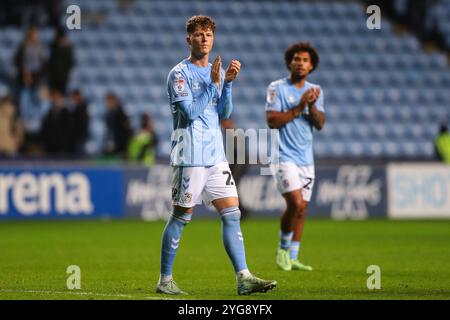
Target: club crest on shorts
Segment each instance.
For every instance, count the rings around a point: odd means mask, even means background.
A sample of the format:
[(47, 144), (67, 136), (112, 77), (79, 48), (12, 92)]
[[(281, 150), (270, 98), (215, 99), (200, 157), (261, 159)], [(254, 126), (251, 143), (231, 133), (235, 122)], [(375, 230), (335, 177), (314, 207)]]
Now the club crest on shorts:
[(282, 181), (283, 186), (284, 188), (288, 188), (290, 184), (289, 182), (290, 181), (286, 179)]
[(186, 192), (183, 197), (182, 200), (183, 203), (189, 203), (192, 199), (192, 194), (187, 192)]

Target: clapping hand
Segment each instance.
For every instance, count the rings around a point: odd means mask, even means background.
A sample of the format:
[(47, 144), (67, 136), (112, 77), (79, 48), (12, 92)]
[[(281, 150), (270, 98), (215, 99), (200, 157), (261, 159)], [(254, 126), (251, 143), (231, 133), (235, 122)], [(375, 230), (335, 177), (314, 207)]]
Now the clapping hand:
[(232, 82), (237, 76), (240, 70), (241, 64), (238, 60), (232, 60), (226, 71), (225, 80), (227, 82)]

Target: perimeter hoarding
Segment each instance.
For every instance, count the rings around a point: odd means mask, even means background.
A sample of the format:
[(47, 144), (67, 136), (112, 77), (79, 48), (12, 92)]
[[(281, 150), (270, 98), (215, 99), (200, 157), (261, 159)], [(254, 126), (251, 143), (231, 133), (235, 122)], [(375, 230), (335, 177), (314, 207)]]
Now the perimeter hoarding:
[(388, 179), (388, 189), (389, 217), (395, 219), (438, 218), (450, 218), (450, 166), (436, 163), (397, 163), (387, 165)]
[[(316, 180), (308, 212), (309, 217), (324, 217), (338, 219), (365, 219), (371, 217), (385, 217), (387, 212), (386, 191), (386, 177), (385, 168), (381, 166), (377, 167), (364, 165), (346, 166), (337, 166), (321, 167), (316, 169)], [(171, 208), (171, 182), (172, 170), (169, 166), (157, 165), (148, 170), (141, 168), (125, 170), (125, 211), (127, 216), (141, 217), (147, 220), (156, 220), (162, 218), (166, 218)], [(238, 191), (241, 204), (252, 213), (252, 217), (278, 217), (285, 208), (284, 200), (277, 190), (272, 176), (260, 175), (260, 166), (252, 166), (242, 178), (238, 186)], [(203, 205), (195, 208), (194, 217), (218, 217), (213, 209)]]
[[(0, 167), (0, 219), (61, 218), (135, 217), (147, 220), (166, 219), (171, 209), (171, 189), (172, 167), (164, 165), (156, 165), (150, 168), (138, 167), (62, 167), (50, 168), (43, 165), (37, 168), (27, 167)], [(308, 213), (309, 217), (323, 217), (337, 219), (363, 219), (377, 217), (402, 218), (450, 218), (450, 166), (433, 163), (403, 164), (396, 163), (386, 166), (355, 165), (323, 166), (316, 168), (316, 178)], [(238, 188), (241, 203), (252, 213), (252, 217), (278, 217), (285, 208), (284, 200), (278, 192), (271, 176), (260, 175), (260, 166), (250, 166), (248, 172), (242, 178)], [(195, 210), (195, 217), (218, 217), (213, 209), (199, 206)]]
[[(324, 217), (336, 219), (365, 219), (371, 217), (386, 217), (387, 208), (385, 183), (386, 177), (384, 166), (352, 165), (343, 165), (341, 166), (323, 166), (316, 168), (316, 177), (311, 200), (309, 204), (308, 217)], [(277, 190), (272, 176), (261, 176), (254, 172), (243, 177), (239, 189), (240, 201), (251, 211), (260, 216), (279, 216), (285, 208), (284, 200)]]
[(0, 167), (0, 219), (27, 219), (66, 218), (123, 217), (123, 176), (121, 168), (112, 169), (106, 168), (99, 169), (95, 168), (71, 168), (67, 167), (61, 168), (10, 168)]

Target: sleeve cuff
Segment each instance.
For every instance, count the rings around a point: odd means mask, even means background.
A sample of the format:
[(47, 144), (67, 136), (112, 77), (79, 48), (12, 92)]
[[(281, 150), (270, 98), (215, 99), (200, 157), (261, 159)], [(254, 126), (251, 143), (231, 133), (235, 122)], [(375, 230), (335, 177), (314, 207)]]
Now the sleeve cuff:
[(218, 90), (216, 86), (213, 82), (211, 82), (208, 87), (209, 91), (210, 92), (212, 96), (216, 96), (218, 94)]
[(232, 82), (226, 82), (225, 80), (224, 85), (224, 89), (231, 89), (232, 87)]

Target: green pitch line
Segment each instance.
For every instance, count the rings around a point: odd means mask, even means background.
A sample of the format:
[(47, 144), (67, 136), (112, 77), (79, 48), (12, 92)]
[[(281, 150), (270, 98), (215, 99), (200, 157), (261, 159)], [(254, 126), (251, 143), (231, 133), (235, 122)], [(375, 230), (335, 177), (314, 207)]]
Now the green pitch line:
[[(258, 276), (277, 280), (278, 285), (276, 289), (265, 294), (257, 294), (243, 297), (236, 294), (236, 286), (232, 267), (222, 246), (220, 220), (200, 220), (195, 218), (185, 229), (174, 268), (175, 279), (182, 289), (190, 294), (183, 299), (354, 299), (450, 299), (450, 221), (389, 221), (385, 220), (351, 221), (308, 220), (301, 246), (300, 259), (314, 268), (313, 272), (283, 272), (276, 268), (275, 257), (278, 240), (278, 223), (277, 219), (245, 221), (242, 225), (249, 269)], [(159, 274), (160, 243), (164, 222), (149, 223), (133, 220), (104, 222), (96, 221), (0, 222), (0, 299), (154, 299), (175, 298), (156, 294), (154, 290)], [(68, 290), (66, 283), (69, 276), (65, 271), (69, 265), (78, 265), (81, 270), (81, 290)], [(366, 271), (369, 265), (378, 265), (381, 270), (381, 290), (369, 290), (366, 285), (369, 275)]]

